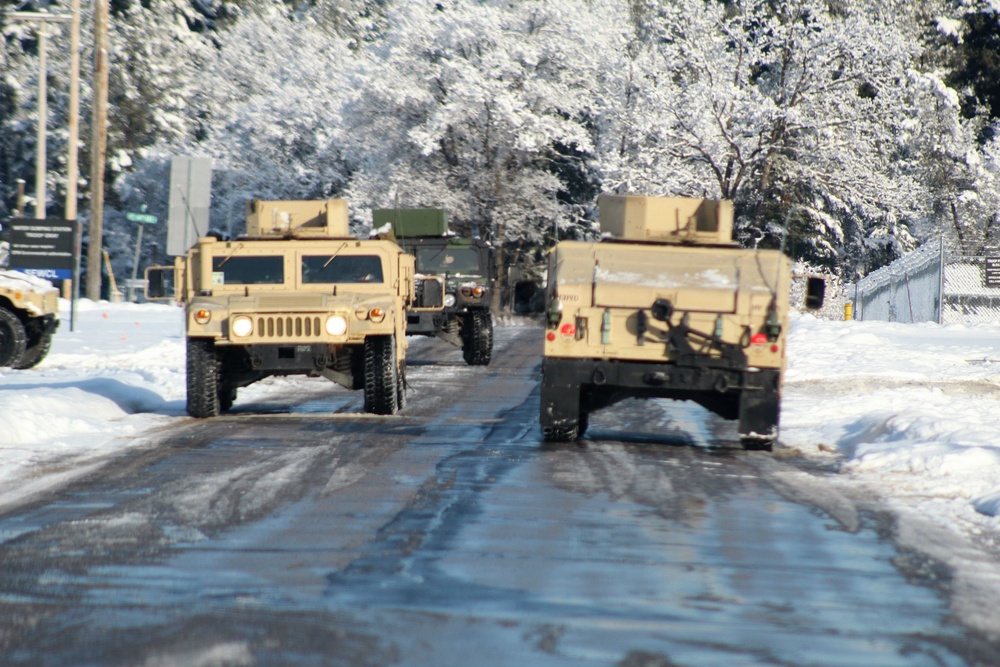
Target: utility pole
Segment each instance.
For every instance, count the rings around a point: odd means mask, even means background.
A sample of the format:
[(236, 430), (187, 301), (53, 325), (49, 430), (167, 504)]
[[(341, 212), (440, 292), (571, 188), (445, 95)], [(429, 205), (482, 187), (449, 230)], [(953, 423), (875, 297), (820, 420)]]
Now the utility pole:
[[(78, 181), (79, 105), (80, 35), (80, 0), (71, 0), (71, 43), (70, 47), (71, 63), (71, 81), (69, 93), (68, 127), (67, 186), (65, 209), (66, 219), (75, 221), (77, 217)], [(78, 283), (78, 275), (73, 278)]]
[(44, 23), (40, 23), (37, 30), (39, 49), (38, 98), (37, 100), (38, 118), (36, 154), (36, 181), (35, 204), (35, 219), (44, 219), (46, 215), (46, 186), (47, 148), (46, 144), (48, 107), (47, 102), (47, 27)]
[(88, 249), (87, 283), (87, 298), (96, 301), (100, 299), (101, 289), (102, 231), (104, 195), (104, 176), (107, 142), (107, 109), (109, 68), (109, 39), (108, 34), (109, 0), (95, 0), (94, 34), (95, 44), (92, 119), (91, 164), (91, 194), (90, 241)]
[(48, 114), (47, 91), (47, 23), (62, 23), (70, 21), (71, 17), (63, 15), (54, 15), (41, 12), (11, 12), (7, 14), (8, 20), (32, 22), (37, 24), (39, 59), (38, 90), (38, 98), (37, 102), (38, 116), (36, 147), (35, 210), (35, 219), (42, 219), (46, 218), (46, 209), (47, 199), (46, 195), (47, 137), (47, 118)]
[(82, 245), (82, 234), (78, 217), (78, 179), (79, 107), (80, 41), (80, 0), (71, 0), (71, 85), (69, 95), (68, 128), (67, 189), (66, 193), (65, 214), (67, 220), (72, 221), (74, 229), (74, 237), (72, 291), (70, 302), (70, 330), (75, 331), (76, 304), (79, 299), (81, 278), (80, 270)]

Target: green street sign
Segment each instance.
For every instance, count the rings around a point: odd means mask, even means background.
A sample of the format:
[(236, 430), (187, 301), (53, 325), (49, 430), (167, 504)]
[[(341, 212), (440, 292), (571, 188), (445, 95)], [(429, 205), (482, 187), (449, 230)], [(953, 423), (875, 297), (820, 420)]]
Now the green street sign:
[(157, 223), (158, 219), (157, 217), (149, 214), (141, 213), (127, 212), (125, 215), (126, 219), (131, 221), (148, 224), (153, 224)]

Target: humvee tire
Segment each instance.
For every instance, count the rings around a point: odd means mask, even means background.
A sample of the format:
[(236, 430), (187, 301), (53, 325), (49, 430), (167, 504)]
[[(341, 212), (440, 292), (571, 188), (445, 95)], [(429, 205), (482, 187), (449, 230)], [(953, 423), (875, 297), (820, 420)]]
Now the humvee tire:
[(367, 413), (386, 415), (394, 414), (399, 409), (400, 393), (399, 373), (396, 359), (395, 338), (392, 334), (388, 336), (370, 336), (365, 339), (364, 347), (365, 361), (364, 408)]
[(233, 388), (234, 389), (219, 389), (218, 396), (220, 412), (228, 412), (234, 404), (237, 397), (237, 389)]
[(186, 366), (187, 382), (187, 412), (191, 417), (202, 418), (219, 416), (220, 411), (220, 379), (219, 364), (213, 339), (204, 338), (188, 338)]
[(589, 415), (585, 412), (580, 412), (576, 425), (568, 427), (543, 427), (542, 430), (544, 440), (548, 442), (571, 442), (583, 437), (587, 430), (589, 425)]
[(771, 451), (773, 444), (777, 439), (780, 414), (780, 374), (776, 371), (762, 370), (755, 374), (756, 380), (753, 390), (741, 393), (739, 405), (738, 430), (742, 447), (746, 450)]
[(10, 366), (16, 369), (28, 369), (34, 367), (46, 357), (51, 348), (53, 336), (51, 332), (46, 333), (28, 332), (28, 339), (25, 350), (21, 357), (19, 362)]
[(405, 369), (405, 365), (402, 365), (397, 371), (397, 410), (403, 410), (406, 406), (406, 390)]
[(27, 344), (27, 333), (23, 324), (16, 314), (0, 306), (0, 367), (8, 366), (16, 369), (24, 356)]
[(493, 326), (489, 311), (472, 311), (465, 316), (462, 328), (463, 356), (468, 365), (487, 365), (491, 362), (493, 343)]

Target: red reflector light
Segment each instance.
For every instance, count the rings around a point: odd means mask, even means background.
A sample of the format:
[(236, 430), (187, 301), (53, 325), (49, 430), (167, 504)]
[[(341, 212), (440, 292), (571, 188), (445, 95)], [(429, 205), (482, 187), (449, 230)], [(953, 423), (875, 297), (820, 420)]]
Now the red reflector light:
[(557, 338), (554, 332), (549, 332), (546, 337), (549, 342), (553, 341)]
[(779, 350), (779, 346), (775, 344), (770, 347), (772, 353), (777, 353)]
[(751, 339), (752, 344), (758, 345), (762, 345), (767, 343), (767, 336), (763, 333), (756, 333)]
[(575, 325), (571, 323), (567, 323), (562, 326), (560, 330), (563, 335), (574, 335), (576, 331)]

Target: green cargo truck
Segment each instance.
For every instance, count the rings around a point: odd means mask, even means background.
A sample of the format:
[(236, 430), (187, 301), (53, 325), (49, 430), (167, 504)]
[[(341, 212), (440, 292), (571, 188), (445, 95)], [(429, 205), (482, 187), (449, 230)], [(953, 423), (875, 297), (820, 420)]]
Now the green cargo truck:
[(406, 334), (438, 337), (462, 349), (465, 361), (470, 365), (488, 365), (492, 359), (493, 339), (493, 325), (490, 305), (495, 287), (494, 253), (491, 245), (477, 238), (466, 238), (451, 234), (448, 229), (446, 212), (440, 209), (420, 208), (374, 209), (373, 220), (376, 232), (390, 235), (397, 243), (416, 257), (416, 304), (407, 311)]

